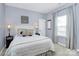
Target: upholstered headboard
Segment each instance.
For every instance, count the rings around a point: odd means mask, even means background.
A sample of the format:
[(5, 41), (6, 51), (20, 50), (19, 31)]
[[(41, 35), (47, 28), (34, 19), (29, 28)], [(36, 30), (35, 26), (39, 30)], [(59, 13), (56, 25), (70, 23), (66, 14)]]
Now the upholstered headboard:
[(24, 26), (20, 25), (22, 26), (16, 26), (15, 30), (16, 28), (16, 34), (20, 34), (20, 32), (23, 32), (23, 35), (29, 36), (27, 35), (33, 35), (34, 30), (33, 26)]

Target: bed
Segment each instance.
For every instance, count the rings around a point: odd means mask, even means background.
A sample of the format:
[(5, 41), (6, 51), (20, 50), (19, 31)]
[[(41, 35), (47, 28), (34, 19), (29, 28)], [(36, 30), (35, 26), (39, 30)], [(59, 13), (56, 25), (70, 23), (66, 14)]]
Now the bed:
[[(27, 29), (19, 28), (17, 31), (20, 32), (20, 31), (26, 31), (23, 33), (26, 34), (27, 36), (23, 37), (23, 36), (17, 35), (14, 37), (14, 40), (11, 43), (8, 49), (6, 50), (5, 56), (35, 56), (35, 55), (39, 55), (40, 54), (50, 50), (52, 51), (56, 51), (54, 50), (54, 45), (51, 39), (47, 37), (44, 37), (44, 36), (33, 35), (33, 29), (28, 29), (28, 30)], [(27, 33), (28, 31), (29, 33)], [(31, 36), (32, 33), (32, 36)], [(27, 34), (26, 33), (27, 33)], [(30, 36), (29, 36), (30, 35)]]

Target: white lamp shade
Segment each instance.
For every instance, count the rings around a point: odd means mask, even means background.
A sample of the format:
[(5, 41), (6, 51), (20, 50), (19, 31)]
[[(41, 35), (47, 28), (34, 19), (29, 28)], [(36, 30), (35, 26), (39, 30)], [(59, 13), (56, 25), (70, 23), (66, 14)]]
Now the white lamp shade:
[(36, 25), (35, 28), (38, 28), (40, 26)]
[(34, 28), (38, 28), (38, 26), (39, 28), (38, 23), (34, 23)]
[(9, 30), (11, 27), (10, 23), (8, 26)]

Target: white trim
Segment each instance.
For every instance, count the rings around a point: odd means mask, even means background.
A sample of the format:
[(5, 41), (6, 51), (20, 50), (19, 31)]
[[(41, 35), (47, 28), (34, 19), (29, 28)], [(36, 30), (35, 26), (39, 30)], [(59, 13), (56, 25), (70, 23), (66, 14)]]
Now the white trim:
[(5, 47), (3, 47), (0, 52), (0, 56), (2, 56), (2, 52), (4, 51)]
[(60, 42), (58, 42), (58, 44), (63, 46), (66, 47), (66, 45)]

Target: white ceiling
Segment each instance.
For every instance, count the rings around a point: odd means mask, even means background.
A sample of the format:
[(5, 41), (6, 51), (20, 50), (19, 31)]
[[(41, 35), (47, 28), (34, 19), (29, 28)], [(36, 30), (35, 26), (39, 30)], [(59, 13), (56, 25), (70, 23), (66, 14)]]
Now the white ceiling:
[(29, 10), (42, 13), (47, 13), (63, 5), (66, 5), (63, 3), (6, 3), (6, 5), (16, 7)]

